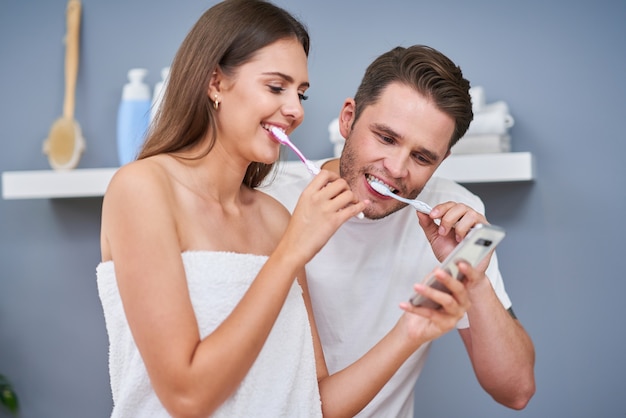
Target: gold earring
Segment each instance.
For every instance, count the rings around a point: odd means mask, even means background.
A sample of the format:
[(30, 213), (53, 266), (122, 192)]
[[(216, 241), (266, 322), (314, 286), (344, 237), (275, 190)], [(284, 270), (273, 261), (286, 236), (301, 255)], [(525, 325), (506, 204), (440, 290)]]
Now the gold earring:
[(214, 97), (214, 99), (213, 106), (215, 110), (218, 110), (219, 106), (220, 103), (218, 99), (218, 95), (216, 94)]

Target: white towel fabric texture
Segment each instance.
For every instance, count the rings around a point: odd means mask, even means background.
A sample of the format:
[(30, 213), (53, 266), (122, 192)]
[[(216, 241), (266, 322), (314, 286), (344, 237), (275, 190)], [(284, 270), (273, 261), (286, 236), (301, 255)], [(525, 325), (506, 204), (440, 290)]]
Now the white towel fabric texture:
[(507, 103), (503, 101), (497, 101), (483, 106), (480, 111), (476, 112), (472, 121), (465, 135), (486, 134), (505, 134), (514, 124), (514, 119), (511, 115)]
[(474, 113), (480, 112), (486, 104), (486, 100), (484, 88), (481, 86), (474, 86), (469, 89), (469, 93), (471, 98), (472, 105), (472, 109)]
[[(235, 392), (212, 416), (217, 417), (321, 417), (321, 405), (317, 380), (310, 325), (299, 284), (294, 282), (283, 307), (263, 348), (249, 372)], [(109, 340), (109, 373), (114, 405), (111, 417), (153, 418), (169, 417), (152, 388), (146, 369), (128, 326), (117, 286), (113, 261), (98, 264), (96, 271), (99, 295), (102, 303)], [(216, 329), (231, 312), (243, 296), (267, 259), (263, 256), (225, 252), (189, 251), (182, 254), (191, 300), (198, 324), (200, 336), (204, 338)]]
[(510, 152), (511, 150), (511, 139), (509, 134), (477, 134), (475, 135), (467, 135), (460, 139), (451, 149), (451, 153), (455, 155), (466, 154), (484, 154)]
[(487, 104), (485, 91), (482, 86), (471, 87), (469, 92), (472, 100), (472, 109), (474, 113), (474, 117), (466, 133), (451, 150), (452, 154), (483, 154), (511, 152), (511, 137), (508, 130), (514, 125), (514, 119), (510, 113), (508, 104), (502, 100)]

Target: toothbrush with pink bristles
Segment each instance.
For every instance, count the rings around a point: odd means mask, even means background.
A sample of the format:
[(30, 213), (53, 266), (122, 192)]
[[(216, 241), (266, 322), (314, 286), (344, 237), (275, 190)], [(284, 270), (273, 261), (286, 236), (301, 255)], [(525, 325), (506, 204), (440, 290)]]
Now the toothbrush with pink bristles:
[[(315, 176), (320, 173), (320, 168), (316, 166), (313, 162), (307, 159), (283, 131), (275, 126), (268, 128), (272, 134), (280, 144), (288, 146), (299, 158), (304, 164), (311, 175)], [(361, 212), (355, 216), (360, 219), (363, 219), (365, 215)]]
[(270, 127), (270, 131), (280, 144), (288, 146), (300, 159), (304, 164), (309, 172), (314, 176), (318, 174), (321, 170), (315, 164), (306, 158), (296, 146), (292, 143), (287, 135), (280, 129), (274, 126)]

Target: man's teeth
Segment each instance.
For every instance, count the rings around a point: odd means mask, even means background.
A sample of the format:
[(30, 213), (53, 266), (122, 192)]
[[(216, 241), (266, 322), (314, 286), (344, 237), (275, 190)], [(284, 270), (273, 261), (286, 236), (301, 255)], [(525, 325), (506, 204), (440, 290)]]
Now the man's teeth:
[(381, 180), (371, 175), (367, 174), (366, 177), (367, 180), (370, 184), (374, 182), (381, 184), (388, 188), (391, 192), (396, 193), (397, 193), (397, 190)]

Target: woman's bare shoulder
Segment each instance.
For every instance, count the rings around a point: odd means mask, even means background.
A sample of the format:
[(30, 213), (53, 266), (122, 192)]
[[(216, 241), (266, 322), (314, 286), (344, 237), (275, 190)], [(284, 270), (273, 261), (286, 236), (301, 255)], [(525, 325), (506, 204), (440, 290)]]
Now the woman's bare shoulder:
[(261, 191), (253, 190), (254, 196), (258, 203), (263, 219), (266, 219), (272, 228), (276, 228), (279, 233), (282, 234), (286, 228), (291, 216), (288, 210), (275, 198)]
[(110, 182), (104, 195), (103, 204), (103, 218), (122, 213), (129, 215), (135, 210), (140, 212), (148, 210), (153, 216), (158, 216), (159, 212), (167, 213), (173, 196), (170, 176), (166, 168), (157, 159), (149, 158), (148, 159), (136, 161), (123, 166), (115, 173)]
[[(163, 166), (150, 159), (146, 159), (133, 162), (123, 166), (113, 176), (105, 193), (102, 206), (101, 233), (101, 245), (103, 260), (110, 257), (110, 246), (112, 242), (124, 245), (129, 244), (133, 235), (131, 231), (155, 231), (161, 234), (166, 234), (175, 229), (171, 219), (173, 201), (170, 182), (167, 171)], [(153, 226), (159, 224), (159, 229)]]
[(156, 158), (149, 158), (132, 162), (123, 166), (115, 172), (106, 191), (105, 196), (111, 192), (120, 189), (126, 191), (146, 192), (151, 190), (151, 188), (160, 188), (169, 183), (167, 170), (163, 164)]

